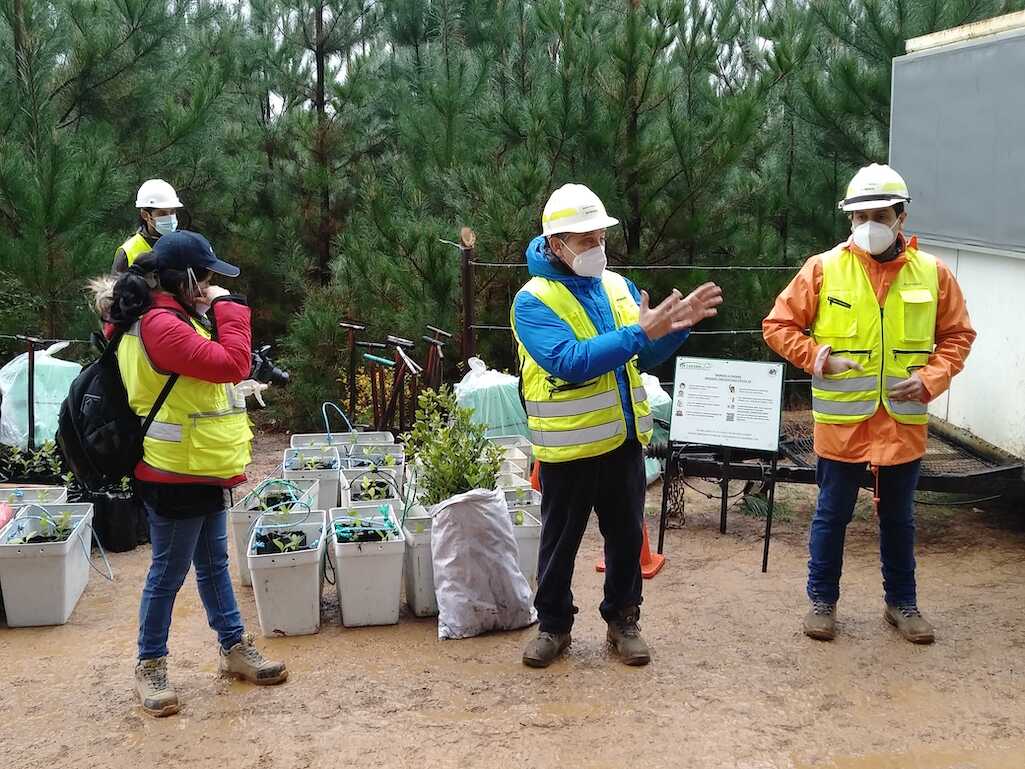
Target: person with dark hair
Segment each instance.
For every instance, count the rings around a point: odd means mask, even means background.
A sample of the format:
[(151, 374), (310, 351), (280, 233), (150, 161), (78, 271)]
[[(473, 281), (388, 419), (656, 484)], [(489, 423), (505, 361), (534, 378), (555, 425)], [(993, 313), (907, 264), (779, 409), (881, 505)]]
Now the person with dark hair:
[(127, 271), (138, 257), (150, 251), (160, 237), (175, 231), (178, 225), (177, 212), (183, 205), (173, 187), (163, 179), (150, 179), (143, 183), (138, 191), (136, 202), (139, 223), (137, 231), (116, 250), (112, 268), (112, 274), (119, 275)]
[(178, 376), (144, 439), (144, 454), (135, 471), (136, 488), (148, 516), (153, 557), (142, 595), (139, 618), (136, 688), (144, 711), (161, 717), (179, 711), (179, 700), (167, 677), (167, 643), (174, 601), (191, 566), (195, 565), (197, 586), (210, 624), (219, 638), (219, 672), (264, 685), (281, 683), (288, 677), (284, 663), (265, 660), (244, 629), (228, 573), (226, 490), (243, 483), (251, 454), (251, 430), (243, 401), (235, 394), (232, 386), (249, 376), (251, 365), (250, 311), (244, 298), (210, 283), (213, 275), (236, 277), (240, 269), (218, 259), (208, 241), (197, 233), (181, 231), (162, 236), (152, 251), (141, 255), (113, 285), (112, 296), (101, 304), (107, 310), (107, 336), (120, 332), (115, 353), (132, 410), (142, 418), (150, 412), (172, 373)]
[(908, 642), (932, 644), (935, 630), (918, 609), (916, 582), (914, 496), (927, 443), (928, 403), (946, 391), (953, 377), (962, 370), (976, 335), (955, 276), (940, 260), (918, 248), (917, 239), (903, 233), (910, 196), (906, 181), (890, 166), (872, 164), (856, 172), (839, 207), (850, 216), (851, 236), (828, 252), (811, 257), (778, 299), (763, 323), (764, 341), (779, 355), (811, 374), (818, 501), (810, 532), (807, 593), (811, 605), (802, 625), (806, 636), (827, 642), (835, 637), (846, 527), (850, 523), (867, 464), (874, 476), (884, 597), (883, 617)]

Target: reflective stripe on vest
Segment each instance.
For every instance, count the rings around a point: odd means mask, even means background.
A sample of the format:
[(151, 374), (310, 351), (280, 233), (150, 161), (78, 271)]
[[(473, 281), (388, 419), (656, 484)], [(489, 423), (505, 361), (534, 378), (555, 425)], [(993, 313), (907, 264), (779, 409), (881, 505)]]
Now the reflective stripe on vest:
[[(231, 385), (218, 384), (180, 375), (143, 440), (144, 461), (151, 467), (176, 474), (196, 477), (197, 481), (230, 479), (242, 474), (250, 461), (252, 433), (246, 411), (234, 405)], [(115, 354), (132, 410), (142, 419), (148, 414), (167, 380), (168, 373), (158, 371), (149, 359), (139, 334), (140, 322), (121, 338)], [(192, 320), (196, 332), (208, 339), (211, 334)]]
[(149, 243), (141, 233), (136, 233), (122, 244), (120, 248), (125, 253), (128, 266), (131, 266), (138, 257), (152, 249)]
[(829, 344), (834, 354), (855, 360), (864, 370), (851, 370), (838, 375), (815, 376), (812, 381), (813, 411), (816, 422), (831, 424), (857, 423), (871, 417), (881, 404), (894, 420), (906, 424), (927, 424), (928, 405), (918, 402), (891, 402), (887, 391), (926, 364), (933, 351), (938, 300), (938, 276), (935, 258), (911, 248), (907, 249), (906, 263), (902, 266), (888, 292), (884, 306), (880, 308), (874, 289), (862, 263), (853, 252), (841, 247), (822, 256), (822, 285), (812, 335), (817, 344)]
[[(512, 322), (517, 340), (521, 365), (521, 384), (535, 456), (542, 461), (559, 462), (597, 456), (607, 453), (623, 443), (627, 434), (624, 410), (615, 371), (609, 372), (585, 383), (564, 382), (543, 369), (532, 358), (519, 340), (514, 312)], [(599, 335), (581, 304), (562, 282), (535, 277), (521, 289), (534, 295), (568, 325), (578, 339), (588, 339)], [(639, 317), (639, 308), (625, 280), (617, 274), (605, 271), (602, 281), (618, 329), (636, 323)], [(645, 390), (635, 358), (626, 363), (636, 436), (643, 445), (650, 441), (654, 424)]]

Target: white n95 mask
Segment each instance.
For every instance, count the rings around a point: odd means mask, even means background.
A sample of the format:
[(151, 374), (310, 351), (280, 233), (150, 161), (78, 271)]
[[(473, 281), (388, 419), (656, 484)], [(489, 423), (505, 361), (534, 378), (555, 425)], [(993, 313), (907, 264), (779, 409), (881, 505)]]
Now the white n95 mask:
[(858, 247), (872, 255), (878, 255), (883, 253), (896, 241), (897, 233), (896, 229), (899, 225), (899, 220), (893, 227), (874, 221), (865, 222), (852, 228), (853, 241)]
[(607, 265), (607, 258), (605, 253), (604, 244), (584, 251), (579, 254), (574, 253), (570, 247), (563, 241), (566, 247), (574, 257), (572, 265), (572, 269), (577, 275), (585, 277), (600, 277)]

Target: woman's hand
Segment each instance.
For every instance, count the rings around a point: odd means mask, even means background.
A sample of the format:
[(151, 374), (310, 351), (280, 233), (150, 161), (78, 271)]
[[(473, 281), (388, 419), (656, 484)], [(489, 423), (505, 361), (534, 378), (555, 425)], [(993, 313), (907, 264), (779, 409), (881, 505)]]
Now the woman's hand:
[(222, 287), (214, 285), (208, 285), (204, 292), (203, 299), (206, 304), (212, 304), (215, 299), (230, 295), (230, 292)]

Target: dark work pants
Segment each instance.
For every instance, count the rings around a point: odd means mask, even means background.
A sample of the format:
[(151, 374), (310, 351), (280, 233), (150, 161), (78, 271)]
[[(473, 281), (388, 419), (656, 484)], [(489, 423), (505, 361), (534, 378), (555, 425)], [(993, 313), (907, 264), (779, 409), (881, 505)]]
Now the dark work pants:
[[(865, 464), (840, 462), (819, 457), (817, 465), (818, 499), (816, 511), (810, 527), (809, 548), (810, 553), (807, 592), (810, 599), (835, 604), (839, 598), (846, 528), (852, 519)], [(916, 604), (914, 495), (920, 472), (921, 461), (879, 468), (880, 500), (878, 522), (880, 534), (880, 552), (885, 602), (894, 606), (911, 606)]]
[(599, 528), (604, 538), (605, 566), (604, 598), (600, 607), (601, 616), (607, 621), (618, 618), (625, 609), (639, 606), (642, 600), (642, 580), (640, 562), (646, 482), (642, 448), (638, 440), (632, 439), (613, 451), (598, 457), (559, 463), (542, 462), (540, 472), (542, 495), (542, 522), (538, 574), (538, 588), (535, 600), (542, 632), (565, 633), (571, 629), (575, 612), (571, 584), (576, 558), (592, 509), (597, 513)]

